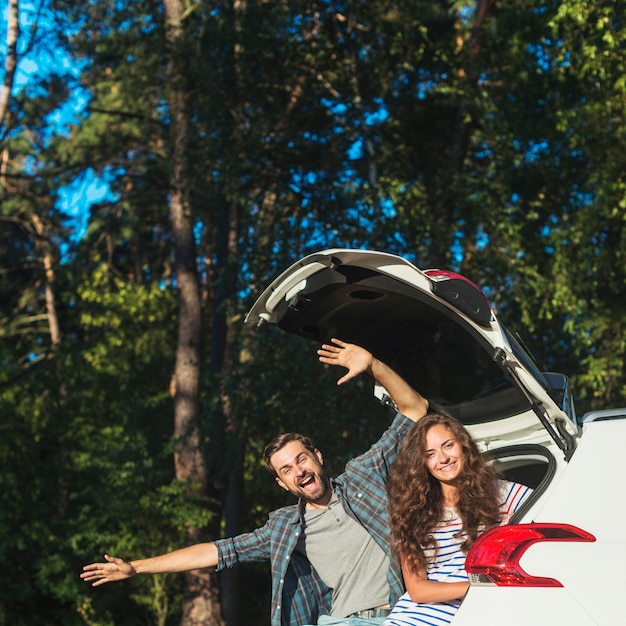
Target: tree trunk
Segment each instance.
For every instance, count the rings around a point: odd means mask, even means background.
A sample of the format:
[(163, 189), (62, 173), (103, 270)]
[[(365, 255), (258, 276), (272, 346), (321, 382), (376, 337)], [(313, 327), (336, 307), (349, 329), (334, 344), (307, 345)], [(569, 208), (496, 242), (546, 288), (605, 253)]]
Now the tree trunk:
[(456, 74), (464, 95), (459, 105), (455, 121), (456, 133), (448, 151), (449, 166), (443, 170), (443, 177), (438, 185), (442, 191), (435, 209), (438, 213), (439, 219), (430, 241), (428, 257), (431, 263), (442, 266), (450, 263), (452, 240), (450, 234), (457, 230), (459, 220), (455, 203), (455, 182), (462, 173), (472, 135), (480, 125), (479, 112), (473, 102), (472, 92), (477, 89), (480, 76), (478, 61), (486, 21), (494, 5), (494, 0), (476, 0), (472, 26), (468, 33), (465, 17), (461, 9), (457, 10), (456, 28), (458, 33), (456, 54), (462, 62)]
[[(201, 306), (197, 273), (193, 227), (186, 190), (190, 188), (188, 158), (189, 121), (185, 107), (185, 58), (183, 52), (184, 39), (182, 25), (183, 4), (178, 0), (166, 0), (164, 4), (169, 49), (168, 80), (172, 149), (171, 157), (170, 212), (174, 236), (176, 285), (178, 294), (179, 314), (178, 333), (174, 379), (174, 402), (176, 447), (174, 457), (176, 477), (190, 489), (197, 490), (203, 494), (207, 491), (208, 475), (198, 420), (199, 414), (198, 400), (199, 396), (202, 326), (201, 319)], [(186, 573), (182, 621), (182, 626), (218, 626), (222, 624), (215, 575), (207, 570)], [(201, 528), (189, 528), (190, 543), (206, 540)]]
[(55, 302), (53, 286), (55, 278), (52, 255), (43, 224), (40, 218), (37, 214), (33, 213), (31, 219), (37, 235), (37, 247), (40, 251), (45, 273), (44, 289), (46, 306), (46, 311), (51, 341), (51, 347), (54, 353), (58, 350), (61, 342), (61, 334)]
[[(215, 204), (215, 261), (210, 366), (215, 378), (220, 380), (220, 419), (223, 427), (213, 440), (213, 449), (219, 451), (213, 460), (214, 468), (218, 470), (226, 485), (223, 495), (225, 536), (230, 537), (242, 533), (243, 471), (243, 442), (245, 438), (245, 430), (236, 403), (231, 396), (229, 388), (233, 363), (236, 358), (235, 347), (238, 333), (233, 327), (229, 310), (232, 299), (236, 294), (239, 226), (238, 203), (226, 197), (222, 187), (218, 185)], [(244, 83), (242, 76), (244, 69), (241, 64), (246, 42), (242, 32), (242, 21), (247, 8), (245, 0), (233, 0), (233, 23), (232, 71), (229, 82), (231, 106), (236, 110), (241, 108), (246, 100)], [(238, 567), (223, 571), (221, 575), (220, 584), (223, 617), (228, 626), (239, 626), (241, 618), (241, 575)], [(233, 135), (245, 134), (245, 128), (238, 128), (235, 124), (232, 128)], [(234, 118), (242, 120), (247, 117), (242, 110)]]
[(8, 110), (15, 73), (17, 65), (17, 45), (19, 30), (19, 4), (18, 0), (9, 0), (8, 7), (7, 30), (7, 53), (5, 59), (5, 69), (2, 86), (0, 88), (0, 124), (4, 123)]
[[(237, 403), (232, 400), (228, 388), (233, 362), (236, 358), (234, 344), (237, 334), (229, 321), (228, 306), (236, 291), (236, 279), (238, 216), (236, 203), (229, 201), (219, 192), (216, 203), (215, 240), (216, 270), (214, 279), (212, 339), (211, 344), (211, 369), (221, 380), (220, 404), (221, 410), (220, 418), (225, 427), (216, 437), (221, 454), (214, 460), (222, 471), (227, 470), (225, 491), (223, 495), (225, 536), (230, 537), (242, 533), (243, 471), (243, 442), (245, 438), (245, 427), (239, 414)], [(241, 611), (241, 585), (239, 568), (232, 568), (221, 573), (220, 586), (224, 620), (230, 626), (239, 626)]]
[[(43, 264), (44, 270), (44, 288), (46, 315), (50, 336), (50, 344), (51, 352), (54, 358), (54, 366), (59, 385), (58, 390), (58, 406), (57, 425), (59, 433), (66, 433), (68, 421), (67, 411), (68, 401), (68, 389), (61, 352), (61, 344), (62, 336), (56, 304), (54, 287), (55, 277), (53, 258), (49, 236), (39, 215), (33, 212), (31, 219), (36, 235), (36, 248)], [(69, 492), (69, 486), (67, 474), (67, 463), (68, 449), (63, 435), (59, 438), (58, 451), (58, 460), (60, 471), (58, 479), (58, 491), (56, 508), (58, 517), (64, 517), (67, 511)]]

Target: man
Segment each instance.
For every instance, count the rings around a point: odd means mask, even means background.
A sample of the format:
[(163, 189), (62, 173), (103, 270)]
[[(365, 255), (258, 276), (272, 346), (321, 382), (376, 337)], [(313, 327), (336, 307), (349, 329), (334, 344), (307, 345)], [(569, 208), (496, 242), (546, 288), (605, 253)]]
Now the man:
[(321, 363), (344, 366), (349, 371), (337, 381), (340, 385), (366, 371), (386, 389), (399, 411), (388, 429), (369, 451), (348, 463), (343, 474), (331, 479), (324, 472), (322, 455), (309, 438), (291, 432), (276, 438), (264, 449), (265, 464), (280, 486), (299, 498), (299, 504), (284, 507), (271, 513), (265, 525), (253, 532), (209, 543), (198, 544), (159, 556), (127, 562), (105, 554), (106, 561), (85, 566), (81, 577), (95, 586), (143, 573), (172, 573), (208, 567), (227, 568), (243, 562), (269, 560), (271, 564), (272, 584), (271, 626), (303, 626), (307, 624), (345, 625), (354, 626), (380, 624), (404, 589), (399, 564), (391, 555), (385, 484), (389, 468), (411, 426), (428, 411), (428, 402), (389, 367), (360, 346), (334, 339), (317, 350)]

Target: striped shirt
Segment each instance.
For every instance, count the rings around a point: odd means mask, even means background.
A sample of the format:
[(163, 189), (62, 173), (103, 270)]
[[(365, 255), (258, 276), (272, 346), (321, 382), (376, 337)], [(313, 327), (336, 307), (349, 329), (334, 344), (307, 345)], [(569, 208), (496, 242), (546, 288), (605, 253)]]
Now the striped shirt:
[[(215, 542), (218, 549), (218, 570), (251, 561), (270, 561), (272, 583), (271, 626), (297, 626), (317, 623), (319, 615), (331, 613), (331, 591), (323, 582), (304, 555), (295, 550), (303, 527), (303, 503), (280, 508), (271, 513), (265, 525), (255, 531)], [(414, 422), (398, 413), (385, 433), (367, 452), (348, 463), (343, 474), (331, 480), (332, 487), (349, 516), (361, 524), (390, 558), (390, 567), (387, 576), (390, 588), (390, 605), (394, 604), (404, 589), (401, 571), (398, 561), (391, 553), (389, 543), (389, 522), (387, 510), (386, 482), (390, 465), (395, 460), (401, 444)]]
[[(431, 560), (435, 552), (435, 547), (423, 550), (427, 559), (427, 577), (429, 581), (442, 582), (456, 582), (468, 580), (465, 564), (466, 556), (461, 550), (461, 545), (466, 537), (466, 533), (456, 536), (461, 530), (462, 522), (454, 507), (444, 507), (444, 520), (432, 531), (437, 545), (437, 559)], [(460, 605), (460, 601), (421, 604), (412, 601), (407, 591), (399, 600), (385, 621), (383, 626), (442, 626), (450, 623)], [(498, 480), (501, 498), (500, 513), (502, 520), (516, 511), (531, 494), (533, 490), (521, 484)]]

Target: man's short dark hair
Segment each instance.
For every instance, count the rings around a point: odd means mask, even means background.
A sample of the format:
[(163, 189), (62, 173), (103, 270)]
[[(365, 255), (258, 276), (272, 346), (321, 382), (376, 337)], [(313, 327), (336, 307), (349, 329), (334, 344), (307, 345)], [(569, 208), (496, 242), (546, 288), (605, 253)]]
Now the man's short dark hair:
[(263, 456), (266, 469), (276, 478), (277, 474), (270, 461), (271, 456), (292, 441), (300, 442), (306, 449), (312, 453), (314, 453), (317, 449), (312, 439), (310, 437), (297, 433), (292, 432), (279, 435), (270, 441), (265, 448)]

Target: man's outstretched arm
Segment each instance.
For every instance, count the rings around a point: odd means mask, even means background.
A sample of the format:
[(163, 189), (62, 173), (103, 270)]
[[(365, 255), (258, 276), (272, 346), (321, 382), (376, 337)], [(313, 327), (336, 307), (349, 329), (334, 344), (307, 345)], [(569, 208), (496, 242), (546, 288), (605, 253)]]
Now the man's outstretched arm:
[(108, 582), (123, 580), (142, 573), (151, 574), (180, 572), (217, 566), (218, 560), (217, 547), (212, 543), (200, 543), (165, 554), (145, 559), (135, 560), (128, 562), (120, 558), (104, 555), (106, 562), (94, 563), (84, 566), (80, 577), (86, 582), (91, 582), (93, 586), (98, 586)]
[(401, 413), (410, 419), (416, 421), (425, 415), (428, 409), (428, 401), (412, 387), (390, 367), (375, 357), (367, 350), (357, 345), (344, 342), (333, 337), (330, 344), (323, 344), (318, 353), (320, 362), (331, 365), (339, 365), (348, 369), (347, 373), (338, 380), (336, 384), (342, 384), (364, 372), (368, 373), (381, 385), (385, 388)]

